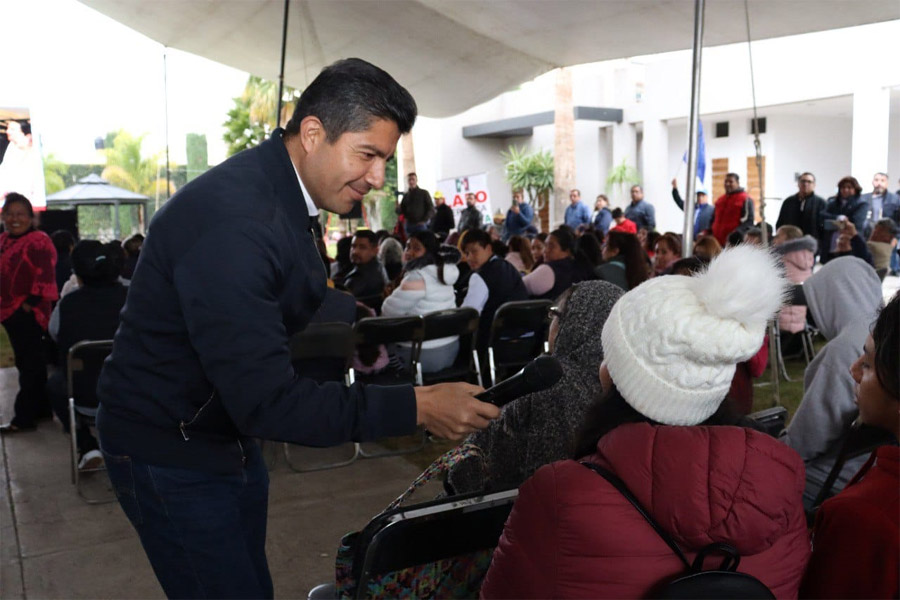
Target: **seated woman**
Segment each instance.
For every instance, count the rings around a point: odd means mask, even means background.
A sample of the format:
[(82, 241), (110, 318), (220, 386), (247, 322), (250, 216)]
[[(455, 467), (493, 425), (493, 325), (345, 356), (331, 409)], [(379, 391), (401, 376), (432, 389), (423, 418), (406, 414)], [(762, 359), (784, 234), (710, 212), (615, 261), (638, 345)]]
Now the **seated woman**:
[[(404, 255), (405, 273), (400, 284), (382, 304), (382, 315), (392, 317), (424, 314), (456, 307), (454, 287), (459, 273), (455, 263), (459, 260), (459, 253), (452, 247), (439, 245), (434, 234), (429, 231), (418, 231), (410, 234)], [(424, 341), (420, 357), (423, 372), (437, 372), (452, 365), (457, 355), (459, 347), (458, 336)], [(410, 360), (410, 348), (408, 344), (400, 344), (396, 352), (408, 366)]]
[[(604, 358), (599, 375), (605, 394), (589, 407), (572, 456), (602, 466), (619, 476), (652, 516), (692, 561), (698, 550), (714, 542), (730, 544), (741, 554), (740, 571), (756, 577), (779, 598), (795, 597), (810, 553), (802, 504), (803, 466), (799, 457), (762, 432), (728, 425), (735, 421), (722, 406), (737, 362), (751, 357), (761, 345), (767, 322), (779, 308), (786, 283), (773, 259), (764, 250), (742, 247), (723, 252), (706, 272), (695, 277), (671, 276), (655, 278), (624, 295), (613, 308), (602, 330)], [(482, 597), (645, 598), (655, 587), (685, 573), (681, 561), (623, 495), (605, 479), (574, 459), (545, 465), (521, 487), (481, 590)], [(757, 289), (773, 290), (772, 294), (754, 294)]]
[(529, 274), (522, 278), (530, 297), (554, 300), (574, 284), (586, 279), (593, 279), (594, 277), (589, 261), (581, 255), (576, 256), (575, 249), (575, 238), (570, 228), (560, 228), (550, 233), (545, 242), (543, 264), (537, 267)]
[[(86, 340), (112, 340), (119, 325), (119, 315), (125, 302), (127, 290), (119, 281), (122, 265), (120, 249), (92, 240), (78, 242), (71, 255), (74, 273), (79, 287), (61, 299), (51, 315), (49, 330), (57, 341), (62, 367), (47, 382), (48, 394), (53, 410), (66, 432), (70, 432), (66, 371), (69, 350), (76, 343)], [(88, 469), (99, 467), (103, 460), (97, 442), (87, 425), (81, 425), (76, 432), (76, 437), (80, 459), (79, 468)]]
[[(900, 560), (900, 449), (895, 445), (886, 445), (878, 448), (841, 493), (823, 503), (817, 512), (813, 533), (813, 553), (800, 593), (800, 598), (897, 598), (900, 591), (900, 577), (897, 572)], [(900, 362), (900, 294), (896, 294), (880, 314), (871, 333), (866, 340), (862, 354), (850, 368), (853, 378), (857, 382), (856, 395), (860, 422), (889, 432), (900, 439), (900, 378), (897, 367)]]
[[(817, 247), (817, 241), (811, 236), (804, 236), (799, 227), (789, 225), (779, 227), (773, 240), (773, 251), (780, 257), (785, 269), (786, 275), (790, 281), (796, 284), (802, 284), (812, 275)], [(794, 345), (790, 341), (792, 335), (805, 330), (807, 310), (805, 306), (784, 306), (779, 316), (779, 327), (782, 332), (782, 343), (784, 354), (792, 354), (799, 350), (799, 338)]]
[(599, 279), (610, 282), (627, 291), (636, 287), (649, 278), (649, 271), (644, 251), (635, 235), (616, 231), (610, 231), (602, 247), (602, 255), (604, 263), (595, 268), (595, 274)]
[(667, 232), (659, 237), (655, 244), (653, 257), (654, 271), (655, 275), (669, 274), (671, 265), (681, 258), (682, 247), (680, 238), (675, 233)]
[(535, 265), (535, 260), (532, 253), (529, 241), (525, 238), (519, 235), (509, 237), (508, 244), (509, 251), (504, 259), (510, 262), (520, 273), (525, 274), (531, 272)]
[(563, 369), (563, 376), (555, 385), (544, 391), (526, 395), (503, 408), (502, 414), (485, 429), (471, 435), (467, 440), (482, 449), (482, 456), (469, 459), (458, 464), (449, 472), (445, 487), (450, 494), (507, 489), (520, 485), (541, 466), (568, 456), (572, 439), (586, 407), (599, 394), (600, 386), (596, 368), (603, 358), (603, 349), (598, 335), (612, 307), (623, 293), (621, 289), (607, 282), (589, 281), (577, 284), (564, 293), (552, 315), (549, 337), (550, 354), (558, 359)]

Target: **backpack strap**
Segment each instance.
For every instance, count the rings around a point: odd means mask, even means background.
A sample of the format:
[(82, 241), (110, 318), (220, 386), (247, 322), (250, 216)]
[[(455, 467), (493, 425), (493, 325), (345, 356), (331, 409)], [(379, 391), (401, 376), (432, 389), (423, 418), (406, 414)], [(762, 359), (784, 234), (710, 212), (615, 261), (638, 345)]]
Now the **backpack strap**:
[(616, 475), (610, 471), (596, 464), (586, 461), (581, 461), (580, 464), (594, 471), (605, 479), (614, 487), (618, 490), (620, 494), (632, 504), (638, 512), (651, 526), (657, 534), (672, 550), (680, 559), (687, 569), (691, 569), (692, 565), (687, 559), (682, 551), (675, 541), (649, 514), (633, 495), (621, 479)]

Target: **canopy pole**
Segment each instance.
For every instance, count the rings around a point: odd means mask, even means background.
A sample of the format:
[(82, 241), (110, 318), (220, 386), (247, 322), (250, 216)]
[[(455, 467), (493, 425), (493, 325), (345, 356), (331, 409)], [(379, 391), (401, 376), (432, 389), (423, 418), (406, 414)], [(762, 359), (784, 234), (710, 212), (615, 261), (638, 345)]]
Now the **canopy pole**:
[(275, 122), (277, 127), (281, 127), (281, 119), (282, 103), (284, 84), (284, 75), (286, 56), (286, 48), (288, 32), (288, 21), (290, 0), (285, 0), (284, 5), (282, 40), (279, 79), (277, 110)]
[(686, 192), (686, 196), (684, 200), (684, 223), (682, 253), (682, 257), (690, 257), (693, 252), (694, 214), (696, 198), (696, 177), (698, 154), (698, 132), (702, 52), (705, 9), (705, 0), (695, 0), (695, 10), (692, 73), (692, 90), (689, 126), (689, 141)]
[[(163, 59), (164, 65), (164, 95), (165, 117), (165, 146), (166, 162), (165, 166), (166, 174), (166, 200), (170, 198), (171, 183), (170, 164), (170, 159), (169, 152), (170, 148), (169, 139), (169, 125), (168, 102), (167, 71), (167, 47), (164, 47)], [(155, 210), (159, 210), (159, 192), (157, 187), (155, 198)]]

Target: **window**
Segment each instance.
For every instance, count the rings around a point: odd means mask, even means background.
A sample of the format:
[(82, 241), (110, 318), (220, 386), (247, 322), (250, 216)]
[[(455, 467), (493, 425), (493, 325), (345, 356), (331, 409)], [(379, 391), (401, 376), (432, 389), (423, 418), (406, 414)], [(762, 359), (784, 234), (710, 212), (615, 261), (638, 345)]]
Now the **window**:
[(715, 125), (715, 137), (720, 138), (729, 137), (729, 122), (725, 121), (726, 122), (717, 122)]
[[(759, 133), (762, 134), (766, 133), (766, 125), (767, 125), (765, 117), (761, 117), (757, 119), (759, 127)], [(757, 132), (754, 129), (754, 123), (752, 118), (750, 124), (751, 135)]]

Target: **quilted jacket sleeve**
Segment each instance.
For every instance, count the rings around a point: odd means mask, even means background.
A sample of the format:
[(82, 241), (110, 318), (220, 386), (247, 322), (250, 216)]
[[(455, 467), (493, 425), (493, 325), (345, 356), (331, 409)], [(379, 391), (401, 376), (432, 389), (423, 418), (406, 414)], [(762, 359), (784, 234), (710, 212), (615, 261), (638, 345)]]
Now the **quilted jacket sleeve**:
[(481, 598), (553, 598), (558, 554), (556, 502), (556, 479), (553, 465), (545, 465), (520, 487), (519, 495), (507, 521), (499, 543), (494, 552), (491, 566), (485, 578), (481, 591)]

